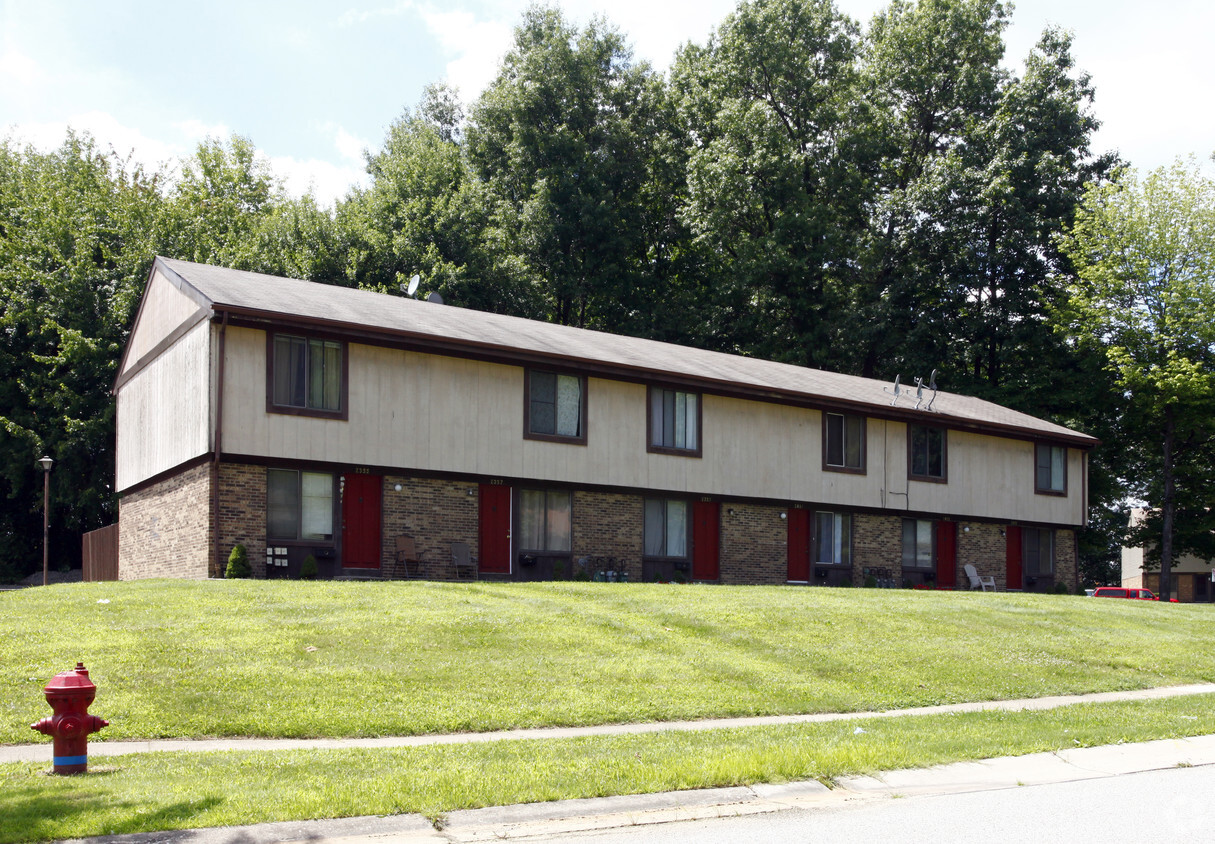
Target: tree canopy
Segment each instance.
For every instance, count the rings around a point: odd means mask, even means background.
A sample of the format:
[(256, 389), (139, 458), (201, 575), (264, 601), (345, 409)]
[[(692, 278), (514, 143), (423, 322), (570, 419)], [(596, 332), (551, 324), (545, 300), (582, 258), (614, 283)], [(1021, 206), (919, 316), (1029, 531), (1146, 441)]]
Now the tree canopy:
[[(1070, 282), (1093, 209), (1068, 239), (1079, 206), (1127, 189), (1103, 186), (1116, 160), (1090, 150), (1096, 128), (1091, 80), (1074, 65), (1069, 36), (1048, 29), (1017, 73), (1001, 65), (1011, 7), (995, 0), (894, 0), (865, 25), (849, 18), (829, 0), (744, 0), (703, 45), (683, 46), (666, 75), (635, 59), (626, 36), (601, 17), (576, 27), (556, 8), (535, 5), (525, 12), (493, 83), (468, 105), (448, 85), (433, 85), (393, 123), (379, 148), (365, 154), (369, 183), (324, 209), (309, 195), (291, 198), (249, 138), (208, 139), (185, 162), (149, 173), (73, 134), (52, 154), (0, 142), (0, 323), (5, 330), (0, 391), (0, 576), (33, 567), (40, 513), (33, 462), (44, 449), (59, 461), (53, 519), (60, 560), (78, 559), (79, 533), (114, 519), (112, 378), (154, 254), (396, 293), (413, 274), (451, 304), (885, 378), (937, 375), (942, 388), (980, 396), (1116, 440), (1094, 455), (1092, 493), (1107, 528), (1088, 544), (1092, 560), (1108, 560), (1122, 503), (1134, 485), (1119, 432), (1134, 422), (1117, 408), (1127, 384), (1114, 374), (1106, 346), (1055, 319), (1082, 290)], [(1202, 486), (1178, 475), (1181, 490)]]

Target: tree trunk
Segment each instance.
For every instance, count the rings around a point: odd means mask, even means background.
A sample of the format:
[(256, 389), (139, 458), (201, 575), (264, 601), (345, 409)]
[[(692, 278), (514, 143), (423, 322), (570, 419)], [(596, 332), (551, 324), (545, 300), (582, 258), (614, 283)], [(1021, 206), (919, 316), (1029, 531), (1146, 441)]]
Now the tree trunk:
[(1171, 407), (1165, 409), (1162, 476), (1163, 488), (1162, 513), (1161, 561), (1159, 592), (1162, 600), (1168, 600), (1171, 594), (1171, 569), (1173, 554), (1174, 521), (1176, 502), (1176, 484), (1174, 474), (1174, 453), (1175, 423), (1173, 411)]

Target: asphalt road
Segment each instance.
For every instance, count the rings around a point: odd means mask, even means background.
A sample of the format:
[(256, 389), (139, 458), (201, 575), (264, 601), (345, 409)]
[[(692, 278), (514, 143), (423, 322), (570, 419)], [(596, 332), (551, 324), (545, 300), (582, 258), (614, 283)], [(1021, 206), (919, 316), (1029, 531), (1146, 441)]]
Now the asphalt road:
[(841, 806), (790, 809), (772, 813), (621, 828), (608, 831), (527, 839), (572, 841), (594, 844), (740, 844), (759, 841), (767, 844), (828, 844), (843, 842), (895, 844), (975, 844), (980, 841), (1013, 844), (1098, 844), (1215, 842), (1215, 765), (1168, 769), (1107, 778), (949, 795), (874, 799)]

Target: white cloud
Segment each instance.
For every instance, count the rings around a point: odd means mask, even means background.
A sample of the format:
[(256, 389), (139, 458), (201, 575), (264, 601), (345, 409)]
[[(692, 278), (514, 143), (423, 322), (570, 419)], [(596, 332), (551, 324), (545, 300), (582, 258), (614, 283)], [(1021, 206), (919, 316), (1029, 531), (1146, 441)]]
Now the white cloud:
[(409, 12), (415, 5), (409, 0), (402, 0), (390, 6), (363, 11), (351, 9), (342, 14), (338, 19), (339, 26), (347, 27), (386, 17), (399, 17)]
[(41, 70), (37, 63), (28, 56), (6, 46), (0, 54), (0, 83), (6, 87), (17, 86), (28, 88), (40, 82), (43, 75)]
[(468, 11), (441, 11), (427, 4), (417, 9), (429, 31), (435, 36), (441, 48), (446, 54), (455, 56), (446, 64), (446, 79), (458, 88), (463, 100), (469, 102), (482, 92), (497, 74), (499, 60), (512, 44), (514, 23), (503, 19), (481, 20)]
[(311, 190), (318, 204), (323, 207), (330, 207), (338, 200), (343, 198), (353, 185), (368, 187), (371, 182), (361, 166), (344, 166), (313, 158), (302, 160), (289, 156), (270, 156), (269, 160), (275, 175), (283, 179), (287, 191), (294, 196), (301, 196)]

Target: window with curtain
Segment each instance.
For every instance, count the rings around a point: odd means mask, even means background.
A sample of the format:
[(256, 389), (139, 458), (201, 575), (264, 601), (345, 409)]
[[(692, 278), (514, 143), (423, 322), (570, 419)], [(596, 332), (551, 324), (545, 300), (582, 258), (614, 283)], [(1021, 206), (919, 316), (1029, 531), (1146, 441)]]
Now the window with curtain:
[(903, 523), (902, 554), (902, 567), (906, 569), (930, 569), (935, 567), (935, 534), (933, 522), (926, 520), (904, 519)]
[(327, 473), (304, 472), (293, 470), (267, 469), (267, 536), (272, 539), (328, 541), (333, 539), (334, 526), (334, 475)]
[(944, 481), (946, 477), (946, 429), (913, 424), (908, 426), (909, 444), (909, 476), (915, 479)]
[(324, 412), (338, 412), (342, 410), (343, 344), (339, 342), (281, 334), (275, 334), (272, 346), (272, 360), (273, 404), (278, 407)]
[(1061, 494), (1066, 492), (1066, 448), (1062, 447), (1043, 444), (1036, 444), (1036, 460), (1035, 487), (1037, 492), (1057, 493)]
[(829, 469), (861, 472), (865, 470), (865, 418), (861, 416), (830, 413), (824, 413), (824, 424), (825, 443), (824, 450), (824, 465)]
[(675, 499), (646, 499), (644, 505), (644, 554), (650, 557), (665, 557), (686, 558), (688, 554), (688, 505), (686, 501)]
[(577, 440), (585, 440), (584, 399), (585, 382), (583, 377), (542, 371), (530, 370), (527, 377), (527, 400), (528, 416), (526, 429), (529, 435)]
[(817, 512), (815, 520), (813, 544), (814, 550), (814, 563), (821, 564), (847, 565), (851, 563), (850, 549), (851, 545), (851, 518), (848, 514), (825, 512)]
[(1024, 574), (1028, 576), (1037, 576), (1052, 575), (1054, 571), (1054, 531), (1050, 529), (1023, 527), (1021, 532), (1022, 538), (1022, 550)]
[(519, 550), (539, 552), (569, 552), (571, 548), (571, 493), (564, 491), (522, 489), (519, 493), (519, 506), (520, 534), (518, 544)]
[(700, 454), (700, 429), (699, 394), (651, 387), (649, 392), (650, 404), (649, 426), (650, 430), (650, 450), (662, 450)]

